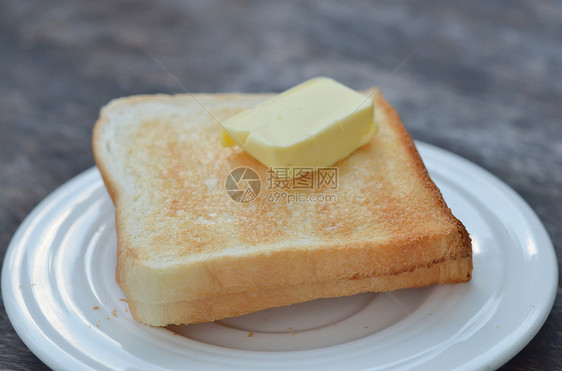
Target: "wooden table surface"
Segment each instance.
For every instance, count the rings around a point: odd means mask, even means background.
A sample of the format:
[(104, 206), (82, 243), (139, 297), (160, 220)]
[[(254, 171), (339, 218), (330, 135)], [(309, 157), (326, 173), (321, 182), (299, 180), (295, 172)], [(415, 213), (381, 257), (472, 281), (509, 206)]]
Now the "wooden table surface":
[[(484, 167), (516, 190), (533, 208), (547, 227), (560, 259), (562, 255), (562, 83), (562, 3), (555, 1), (468, 2), (464, 1), (391, 2), (346, 2), (324, 1), (301, 3), (233, 1), (227, 2), (141, 1), (49, 2), (0, 0), (0, 223), (0, 247), (3, 253), (18, 225), (39, 201), (66, 181), (94, 165), (90, 147), (91, 131), (100, 107), (115, 97), (144, 93), (177, 93), (183, 91), (149, 56), (153, 54), (192, 92), (242, 91), (247, 92), (280, 91), (311, 77), (324, 74), (360, 90), (380, 83), (387, 98), (396, 107), (413, 137), (452, 151)], [(540, 332), (521, 353), (505, 366), (509, 369), (529, 370), (562, 369), (562, 292), (560, 288), (554, 309)], [(0, 369), (41, 369), (45, 367), (25, 346), (12, 329), (2, 305), (0, 312)]]

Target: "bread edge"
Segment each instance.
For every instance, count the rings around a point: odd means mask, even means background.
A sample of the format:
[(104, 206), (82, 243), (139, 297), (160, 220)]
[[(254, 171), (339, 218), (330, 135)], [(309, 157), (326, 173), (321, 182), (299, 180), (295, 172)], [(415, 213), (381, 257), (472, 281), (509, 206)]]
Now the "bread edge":
[[(465, 281), (465, 272), (472, 263), (468, 257), (463, 259), (440, 262), (428, 267), (423, 267), (396, 275), (390, 276), (371, 277), (353, 280), (341, 280), (306, 283), (302, 285), (218, 295), (204, 299), (189, 301), (181, 301), (165, 304), (148, 304), (128, 299), (130, 311), (134, 319), (142, 323), (153, 326), (164, 326), (172, 324), (189, 324), (213, 321), (251, 313), (269, 308), (285, 306), (321, 298), (348, 296), (366, 292), (386, 292), (409, 288), (414, 288), (428, 286), (434, 284), (453, 284)], [(402, 310), (408, 311), (402, 303), (398, 303)]]
[(405, 146), (413, 162), (416, 166), (418, 175), (426, 187), (430, 192), (434, 200), (439, 204), (441, 208), (448, 211), (446, 214), (450, 222), (455, 225), (460, 236), (461, 244), (461, 250), (466, 252), (467, 257), (470, 257), (470, 263), (468, 272), (467, 281), (471, 280), (472, 271), (473, 267), (472, 262), (472, 246), (470, 236), (466, 228), (459, 219), (455, 217), (448, 205), (446, 203), (441, 192), (436, 185), (431, 179), (427, 170), (411, 136), (407, 131), (396, 109), (390, 105), (379, 89), (375, 89), (373, 100), (376, 104), (381, 104), (387, 117), (392, 117), (391, 121), (393, 126), (398, 127), (400, 134), (399, 138)]

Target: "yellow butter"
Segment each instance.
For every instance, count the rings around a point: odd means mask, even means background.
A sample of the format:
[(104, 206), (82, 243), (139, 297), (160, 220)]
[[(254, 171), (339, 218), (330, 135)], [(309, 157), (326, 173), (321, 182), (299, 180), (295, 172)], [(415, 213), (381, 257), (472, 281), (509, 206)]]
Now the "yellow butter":
[(319, 77), (304, 82), (270, 99), (254, 108), (242, 112), (224, 121), (221, 144), (225, 146), (240, 145), (251, 155), (268, 167), (320, 167), (332, 165), (351, 154), (356, 149), (365, 144), (372, 138), (378, 127), (374, 120), (374, 112), (372, 100), (330, 78)]

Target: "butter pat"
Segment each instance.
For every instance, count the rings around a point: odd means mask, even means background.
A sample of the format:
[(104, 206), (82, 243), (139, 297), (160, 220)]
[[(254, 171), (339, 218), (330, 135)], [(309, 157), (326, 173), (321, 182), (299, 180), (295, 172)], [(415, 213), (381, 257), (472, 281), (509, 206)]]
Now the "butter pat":
[(251, 109), (239, 113), (223, 122), (222, 145), (227, 146), (238, 144), (259, 161), (269, 167), (318, 167), (329, 166), (348, 156), (355, 150), (369, 141), (377, 130), (378, 126), (374, 121), (373, 100), (329, 78), (320, 77), (309, 80), (282, 93)]

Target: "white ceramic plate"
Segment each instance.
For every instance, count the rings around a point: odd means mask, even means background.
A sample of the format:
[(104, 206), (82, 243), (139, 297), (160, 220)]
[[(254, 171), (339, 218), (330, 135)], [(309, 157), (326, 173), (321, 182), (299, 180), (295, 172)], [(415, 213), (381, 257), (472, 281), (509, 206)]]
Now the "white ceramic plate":
[(10, 244), (3, 267), (2, 288), (6, 310), (16, 331), (29, 348), (50, 367), (57, 369), (248, 369), (376, 369), (380, 368), (485, 369), (498, 367), (520, 351), (540, 329), (553, 305), (558, 277), (555, 253), (545, 229), (529, 206), (512, 190), (488, 172), (453, 154), (426, 144), (417, 144), (431, 175), (455, 214), (466, 226), (473, 239), (474, 263), (473, 279), (470, 283), (396, 291), (393, 298), (387, 294), (363, 294), (343, 298), (323, 299), (212, 323), (175, 327), (176, 334), (168, 329), (147, 327), (135, 322), (128, 311), (124, 295), (114, 281), (116, 246), (113, 207), (97, 169), (90, 169), (64, 185), (48, 197), (27, 217)]

